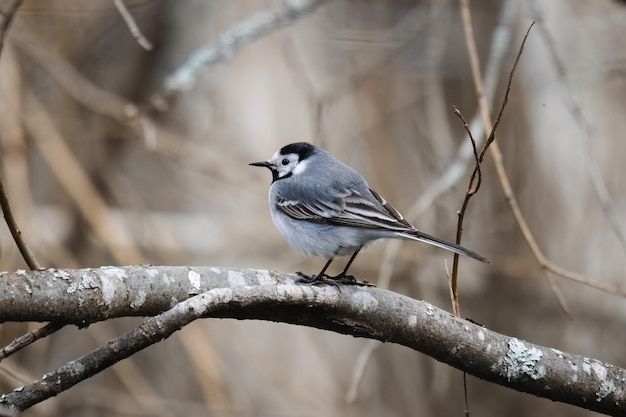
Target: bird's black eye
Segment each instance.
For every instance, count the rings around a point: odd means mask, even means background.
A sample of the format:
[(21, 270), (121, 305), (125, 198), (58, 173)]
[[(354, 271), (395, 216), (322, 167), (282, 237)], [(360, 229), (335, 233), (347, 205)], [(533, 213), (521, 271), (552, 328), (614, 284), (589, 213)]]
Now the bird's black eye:
[(289, 164), (289, 160), (286, 158), (282, 160), (281, 163), (284, 167), (285, 166)]

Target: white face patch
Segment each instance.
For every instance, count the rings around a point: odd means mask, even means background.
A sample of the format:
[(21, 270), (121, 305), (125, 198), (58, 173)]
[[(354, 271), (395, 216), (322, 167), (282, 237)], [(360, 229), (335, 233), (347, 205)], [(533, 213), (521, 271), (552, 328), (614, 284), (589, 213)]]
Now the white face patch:
[(295, 169), (293, 169), (293, 175), (298, 175), (304, 172), (306, 169), (309, 161), (307, 160), (303, 160), (305, 161), (301, 161), (296, 164)]
[(275, 168), (275, 169), (278, 174), (278, 178), (282, 178), (289, 174), (296, 174), (299, 168), (303, 164), (298, 162), (299, 158), (298, 154), (292, 153), (283, 155), (278, 152), (276, 152), (269, 161)]

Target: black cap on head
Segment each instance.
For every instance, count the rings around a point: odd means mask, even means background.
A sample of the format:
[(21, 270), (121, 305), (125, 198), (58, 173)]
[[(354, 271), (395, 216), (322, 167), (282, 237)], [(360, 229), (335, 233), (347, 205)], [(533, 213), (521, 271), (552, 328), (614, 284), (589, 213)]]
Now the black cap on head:
[(284, 155), (291, 154), (297, 154), (299, 157), (300, 162), (305, 159), (315, 150), (315, 146), (309, 143), (305, 142), (297, 142), (299, 143), (294, 143), (287, 145), (280, 149), (280, 154)]

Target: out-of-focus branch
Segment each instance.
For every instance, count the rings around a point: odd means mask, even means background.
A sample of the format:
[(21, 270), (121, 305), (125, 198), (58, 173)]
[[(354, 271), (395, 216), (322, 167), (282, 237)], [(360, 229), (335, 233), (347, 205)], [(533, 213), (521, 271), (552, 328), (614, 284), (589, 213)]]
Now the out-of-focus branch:
[(27, 32), (22, 34), (15, 42), (17, 47), (37, 63), (44, 70), (51, 74), (57, 83), (76, 101), (97, 114), (105, 116), (124, 124), (129, 124), (140, 117), (139, 107), (126, 99), (99, 87), (90, 81), (73, 66), (64, 59), (54, 52), (41, 46), (43, 42), (31, 33)]
[(198, 49), (190, 55), (186, 61), (165, 80), (163, 89), (152, 96), (150, 100), (150, 110), (164, 111), (169, 107), (170, 103), (183, 93), (191, 89), (196, 82), (201, 71), (224, 60), (228, 59), (241, 48), (260, 38), (295, 22), (301, 17), (310, 13), (329, 0), (284, 0), (279, 7), (273, 10), (265, 10), (257, 13), (240, 22), (229, 30), (223, 33), (214, 41)]
[[(5, 189), (1, 175), (0, 178), (0, 204), (6, 223), (21, 254), (30, 269), (40, 269), (41, 267), (30, 248), (24, 240), (20, 229), (14, 216), (8, 199), (8, 195)], [(11, 25), (12, 21), (23, 1), (21, 0), (15, 0), (3, 15), (3, 19), (0, 28), (0, 57), (2, 52), (5, 38)]]
[(135, 21), (133, 17), (122, 0), (113, 0), (115, 5), (127, 26), (129, 30), (139, 45), (144, 49), (149, 51), (153, 49), (152, 43), (147, 40), (141, 32)]
[(0, 54), (1, 54), (3, 47), (6, 34), (8, 31), (18, 10), (22, 4), (24, 0), (14, 0), (7, 10), (3, 12), (1, 12), (3, 17), (2, 21), (0, 24)]
[[(138, 327), (83, 356), (66, 364), (37, 381), (0, 397), (0, 403), (20, 411), (59, 393), (144, 348), (162, 340), (196, 319), (206, 317), (267, 320), (302, 325), (404, 345), (478, 377), (510, 388), (604, 413), (621, 414), (626, 413), (626, 391), (622, 389), (626, 370), (595, 360), (539, 346), (497, 333), (452, 315), (427, 303), (379, 288), (347, 286), (312, 286), (295, 284), (297, 276), (290, 274), (282, 276), (266, 271), (228, 269), (209, 267), (179, 267), (134, 266), (77, 270), (54, 270), (6, 273), (0, 283), (0, 302), (8, 306), (9, 289), (17, 291), (16, 304), (8, 311), (1, 311), (1, 320), (37, 320), (59, 315), (77, 324), (125, 315), (156, 315)], [(21, 299), (29, 292), (23, 288), (30, 288), (28, 304)]]
[[(118, 264), (135, 264), (142, 263), (143, 258), (132, 238), (121, 222), (114, 216), (106, 203), (100, 195), (58, 130), (53, 120), (33, 92), (28, 90), (25, 101), (25, 125), (52, 171), (79, 209), (81, 213), (100, 241), (105, 244)], [(125, 245), (118, 243), (121, 238)]]
[(583, 111), (579, 102), (572, 92), (575, 91), (568, 80), (568, 75), (567, 67), (560, 56), (555, 41), (547, 28), (543, 14), (541, 10), (540, 2), (532, 1), (530, 9), (534, 19), (539, 22), (538, 27), (539, 36), (544, 40), (548, 53), (561, 85), (561, 92), (565, 104), (572, 116), (572, 120), (584, 133), (582, 137), (583, 144), (590, 155), (584, 164), (587, 170), (592, 187), (605, 215), (611, 224), (613, 230), (621, 245), (622, 249), (626, 252), (626, 230), (624, 226), (622, 213), (616, 209), (616, 205), (598, 165), (593, 155), (595, 148), (594, 144), (598, 138), (587, 117)]

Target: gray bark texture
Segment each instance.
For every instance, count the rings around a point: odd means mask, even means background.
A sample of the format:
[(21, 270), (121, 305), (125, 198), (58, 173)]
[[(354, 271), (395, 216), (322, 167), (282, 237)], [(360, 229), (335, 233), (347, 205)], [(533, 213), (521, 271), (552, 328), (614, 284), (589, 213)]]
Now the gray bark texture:
[(164, 339), (194, 320), (200, 318), (257, 319), (303, 325), (407, 346), (476, 377), (524, 392), (612, 415), (626, 414), (625, 370), (600, 361), (536, 345), (491, 331), (482, 326), (456, 317), (428, 303), (375, 287), (347, 286), (313, 286), (297, 284), (295, 275), (284, 275), (266, 271), (204, 267), (129, 266), (71, 270), (55, 270), (3, 272), (0, 277), (0, 296), (5, 307), (0, 312), (0, 321), (51, 321), (86, 326), (93, 322), (126, 316), (154, 316), (136, 328), (34, 382), (1, 397), (0, 402), (18, 412), (59, 393), (140, 350)]

